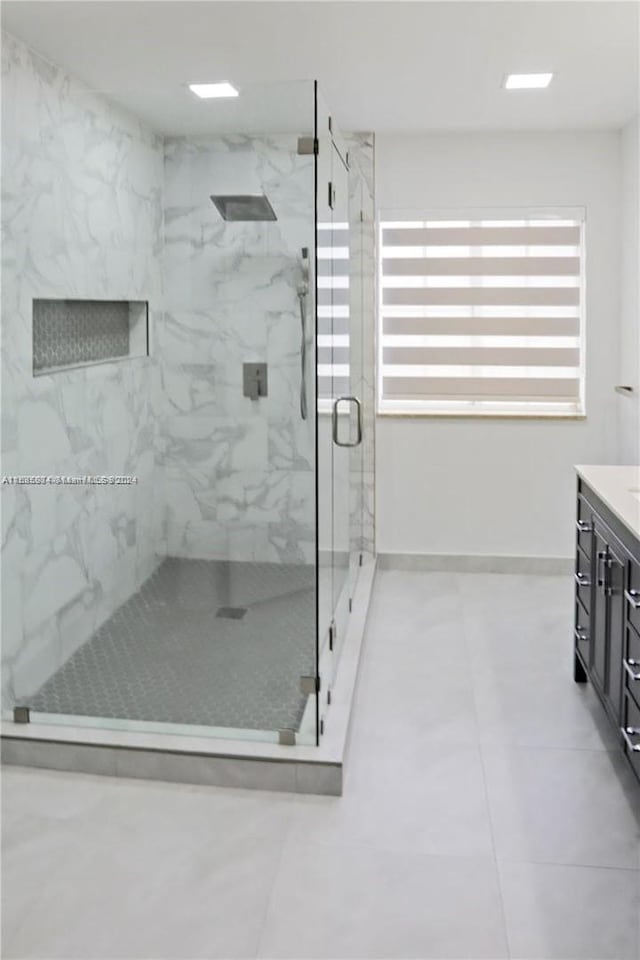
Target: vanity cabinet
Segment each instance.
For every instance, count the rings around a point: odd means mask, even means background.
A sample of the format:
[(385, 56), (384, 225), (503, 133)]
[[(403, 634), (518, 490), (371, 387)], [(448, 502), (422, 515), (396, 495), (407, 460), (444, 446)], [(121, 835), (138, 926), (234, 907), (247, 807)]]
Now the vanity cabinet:
[(636, 773), (640, 779), (640, 540), (580, 477), (577, 494), (576, 527), (574, 652), (574, 680), (579, 683), (590, 680), (618, 734), (619, 741)]

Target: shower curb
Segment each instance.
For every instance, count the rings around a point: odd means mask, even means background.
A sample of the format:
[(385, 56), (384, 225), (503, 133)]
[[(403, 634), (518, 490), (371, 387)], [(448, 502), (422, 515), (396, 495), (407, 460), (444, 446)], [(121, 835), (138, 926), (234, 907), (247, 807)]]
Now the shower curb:
[(342, 762), (304, 761), (223, 754), (138, 747), (119, 743), (103, 744), (76, 739), (72, 741), (39, 737), (20, 737), (3, 731), (1, 757), (3, 764), (116, 777), (134, 778), (213, 786), (341, 796), (342, 790)]

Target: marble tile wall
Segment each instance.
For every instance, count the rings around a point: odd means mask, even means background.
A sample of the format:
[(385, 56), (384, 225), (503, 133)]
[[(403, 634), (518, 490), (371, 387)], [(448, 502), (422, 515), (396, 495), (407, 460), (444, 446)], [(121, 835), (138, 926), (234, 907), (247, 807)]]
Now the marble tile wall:
[[(374, 168), (375, 148), (374, 135), (370, 133), (347, 134), (344, 138), (348, 149), (350, 169), (351, 239), (351, 255), (353, 263), (351, 306), (352, 317), (359, 310), (362, 314), (362, 325), (354, 324), (358, 339), (352, 345), (353, 355), (361, 358), (358, 369), (359, 388), (363, 405), (363, 445), (361, 455), (356, 461), (352, 461), (351, 482), (356, 493), (352, 500), (352, 527), (360, 531), (359, 545), (352, 545), (372, 556), (375, 552), (375, 452), (376, 290), (375, 172)], [(359, 228), (357, 216), (361, 209), (363, 218)], [(361, 470), (363, 484), (359, 483)]]
[(2, 352), (2, 475), (137, 475), (137, 485), (3, 485), (2, 675), (4, 708), (36, 689), (148, 575), (156, 566), (163, 501), (156, 456), (159, 386), (158, 368), (148, 357), (32, 377), (32, 298), (96, 298), (150, 300), (152, 325), (158, 322), (161, 303), (161, 244), (163, 155), (161, 141), (134, 118), (113, 107), (5, 33), (2, 42), (2, 213), (3, 217)]
[[(315, 527), (313, 301), (308, 300), (308, 420), (300, 418), (300, 361), (301, 325), (298, 289), (302, 279), (301, 248), (314, 249), (314, 157), (297, 155), (297, 136), (259, 137), (240, 136), (166, 140), (164, 148), (165, 182), (165, 220), (163, 266), (166, 315), (156, 346), (160, 363), (164, 398), (163, 425), (167, 507), (167, 548), (170, 555), (218, 559), (313, 563), (315, 553)], [(261, 223), (225, 222), (212, 204), (210, 194), (267, 194), (278, 221)], [(255, 361), (268, 363), (268, 396), (253, 402), (242, 394), (242, 364)]]

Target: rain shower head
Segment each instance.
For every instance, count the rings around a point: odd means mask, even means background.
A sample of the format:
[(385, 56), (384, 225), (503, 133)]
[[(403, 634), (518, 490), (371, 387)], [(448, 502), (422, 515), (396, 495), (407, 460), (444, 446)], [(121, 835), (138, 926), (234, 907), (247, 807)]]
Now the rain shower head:
[(211, 195), (211, 200), (225, 221), (238, 222), (263, 221), (276, 221), (277, 217), (266, 195)]

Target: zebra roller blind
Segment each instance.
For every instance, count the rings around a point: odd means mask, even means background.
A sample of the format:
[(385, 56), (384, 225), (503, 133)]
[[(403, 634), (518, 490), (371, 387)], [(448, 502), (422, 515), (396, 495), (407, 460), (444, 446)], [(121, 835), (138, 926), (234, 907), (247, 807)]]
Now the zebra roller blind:
[(322, 408), (332, 397), (349, 393), (350, 373), (350, 228), (348, 222), (318, 223), (317, 269), (318, 273), (317, 338), (318, 396)]
[(583, 215), (573, 211), (571, 217), (549, 217), (538, 214), (476, 219), (385, 220), (381, 223), (380, 334), (379, 408), (381, 412), (556, 414), (574, 415), (582, 412)]

